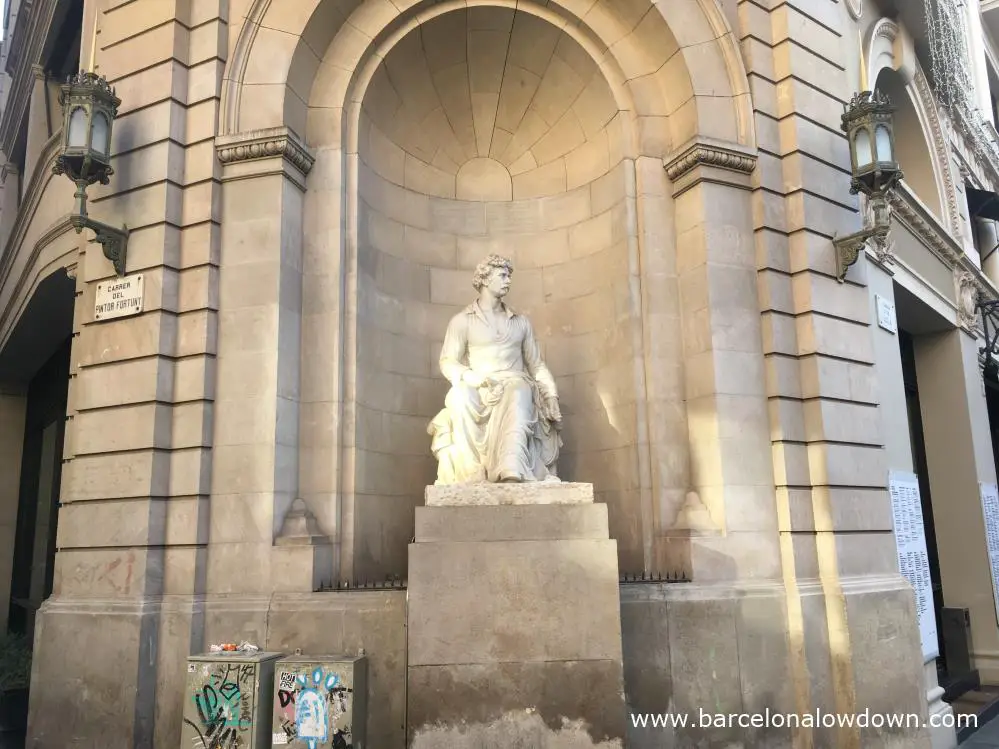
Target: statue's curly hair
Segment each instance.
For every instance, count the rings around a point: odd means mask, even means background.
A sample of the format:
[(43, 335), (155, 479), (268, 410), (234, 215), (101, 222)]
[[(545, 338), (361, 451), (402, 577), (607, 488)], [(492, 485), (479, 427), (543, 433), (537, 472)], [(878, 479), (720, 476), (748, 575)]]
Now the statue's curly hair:
[(478, 264), (473, 275), (472, 285), (476, 291), (480, 291), (488, 282), (491, 274), (495, 269), (506, 269), (512, 277), (514, 271), (512, 263), (509, 259), (503, 257), (495, 254), (491, 254)]

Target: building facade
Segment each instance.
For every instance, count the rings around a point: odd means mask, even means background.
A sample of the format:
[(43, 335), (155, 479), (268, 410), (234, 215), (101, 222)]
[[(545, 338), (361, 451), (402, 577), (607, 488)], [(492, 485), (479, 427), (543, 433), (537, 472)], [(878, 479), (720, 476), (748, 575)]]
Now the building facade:
[[(625, 696), (634, 713), (906, 713), (948, 718), (945, 689), (962, 675), (944, 623), (967, 609), (971, 663), (982, 681), (999, 684), (999, 635), (982, 492), (996, 482), (993, 397), (982, 376), (983, 321), (976, 303), (997, 298), (999, 242), (990, 201), (998, 189), (999, 2), (881, 0), (538, 0), (8, 0), (0, 141), (5, 160), (0, 205), (0, 594), (0, 623), (35, 638), (28, 747), (175, 747), (180, 740), (186, 657), (218, 642), (250, 640), (269, 651), (366, 654), (370, 661), (368, 741), (375, 748), (407, 745), (406, 573), (415, 512), (436, 473), (426, 429), (448, 390), (436, 364), (447, 321), (471, 299), (470, 270), (491, 251), (514, 259), (513, 303), (534, 320), (566, 417), (561, 477), (593, 484), (619, 549)], [(142, 312), (106, 320), (94, 314), (99, 285), (117, 274), (89, 231), (73, 231), (73, 183), (51, 171), (63, 141), (59, 84), (81, 67), (107, 77), (122, 101), (113, 132), (114, 176), (90, 190), (90, 216), (129, 231), (125, 275), (143, 277)], [(892, 242), (868, 247), (841, 280), (834, 241), (868, 222), (865, 202), (850, 193), (850, 150), (839, 123), (844, 106), (867, 80), (892, 98), (902, 183), (892, 195)], [(952, 726), (889, 729), (811, 727), (631, 729), (630, 746), (941, 747), (956, 745)], [(912, 586), (900, 571), (892, 485), (917, 482), (933, 611), (919, 615)]]

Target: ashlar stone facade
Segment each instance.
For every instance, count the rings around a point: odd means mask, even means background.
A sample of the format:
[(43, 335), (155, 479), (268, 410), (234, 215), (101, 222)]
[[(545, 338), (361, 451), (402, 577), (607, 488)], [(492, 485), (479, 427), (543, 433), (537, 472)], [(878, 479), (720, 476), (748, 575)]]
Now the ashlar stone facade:
[[(268, 651), (366, 654), (370, 661), (367, 730), (370, 747), (406, 746), (407, 599), (403, 589), (325, 591), (336, 583), (405, 580), (415, 515), (437, 470), (426, 429), (448, 390), (436, 364), (448, 320), (472, 300), (471, 269), (492, 251), (514, 260), (513, 307), (531, 317), (560, 392), (565, 424), (561, 477), (594, 485), (624, 574), (652, 579), (682, 572), (690, 583), (623, 584), (620, 592), (626, 702), (634, 712), (947, 713), (931, 667), (922, 662), (912, 587), (899, 575), (887, 481), (909, 446), (898, 418), (897, 341), (876, 328), (874, 298), (896, 289), (879, 259), (865, 256), (839, 284), (832, 238), (862, 225), (839, 115), (866, 72), (910, 70), (897, 84), (903, 95), (927, 84), (903, 31), (887, 43), (876, 2), (732, 0), (84, 0), (77, 35), (79, 61), (109, 79), (122, 101), (113, 140), (112, 184), (91, 189), (91, 215), (130, 230), (126, 273), (145, 276), (143, 313), (106, 322), (94, 320), (95, 285), (115, 274), (99, 248), (69, 225), (73, 186), (49, 168), (61, 142), (50, 50), (65, 36), (70, 0), (35, 0), (12, 5), (0, 146), (7, 158), (0, 216), (0, 544), (14, 535), (28, 382), (61, 337), (71, 339), (53, 580), (34, 622), (35, 654), (28, 747), (174, 747), (180, 738), (185, 658), (219, 641), (250, 640)], [(910, 728), (632, 730), (629, 746), (920, 747), (953, 745), (953, 734)], [(956, 167), (936, 159), (913, 171), (903, 202), (925, 219), (907, 261), (905, 227), (896, 231), (900, 265), (918, 264), (931, 235), (957, 248), (940, 274), (949, 283), (958, 264), (985, 294), (996, 287), (947, 232), (957, 232)], [(973, 416), (975, 329), (957, 326), (957, 296), (950, 288), (947, 367), (961, 361), (965, 444), (978, 456), (963, 478), (968, 488), (987, 478), (988, 432)], [(293, 501), (316, 519), (310, 543), (282, 542)], [(910, 120), (931, 131), (939, 119), (930, 94), (917, 99)], [(64, 314), (48, 328), (36, 298)], [(0, 553), (0, 590), (10, 562)], [(973, 595), (992, 595), (981, 578)]]

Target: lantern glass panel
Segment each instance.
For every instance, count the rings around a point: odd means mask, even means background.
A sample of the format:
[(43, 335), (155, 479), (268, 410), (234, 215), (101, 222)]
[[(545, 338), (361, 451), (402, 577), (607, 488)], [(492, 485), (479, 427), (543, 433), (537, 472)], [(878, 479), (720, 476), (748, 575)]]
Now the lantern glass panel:
[(892, 151), (891, 137), (888, 128), (882, 124), (876, 127), (875, 135), (876, 139), (877, 160), (880, 162), (892, 162), (894, 159)]
[(105, 114), (101, 112), (97, 112), (93, 118), (91, 148), (95, 151), (107, 155), (109, 150), (109, 122)]
[(67, 142), (68, 148), (85, 148), (87, 145), (87, 116), (84, 108), (78, 106), (72, 110), (69, 122), (69, 129)]
[(873, 163), (873, 158), (870, 135), (867, 129), (861, 128), (856, 131), (854, 142), (856, 164), (859, 169), (868, 166)]

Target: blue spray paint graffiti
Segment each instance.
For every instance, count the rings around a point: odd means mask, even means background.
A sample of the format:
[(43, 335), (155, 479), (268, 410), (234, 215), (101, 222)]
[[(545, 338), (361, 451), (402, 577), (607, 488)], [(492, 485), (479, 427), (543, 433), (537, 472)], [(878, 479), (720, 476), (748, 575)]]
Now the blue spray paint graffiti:
[(283, 734), (275, 732), (275, 743), (285, 744), (294, 749), (350, 749), (353, 745), (351, 719), (353, 689), (342, 674), (326, 667), (313, 665), (300, 669), (278, 671), (276, 675), (277, 687), (277, 702), (275, 706), (274, 721), (275, 730), (279, 727)]
[(329, 729), (325, 698), (320, 694), (319, 689), (324, 688), (327, 694), (337, 685), (338, 677), (334, 674), (326, 675), (320, 667), (311, 673), (311, 685), (304, 674), (299, 675), (297, 681), (300, 689), (296, 702), (295, 719), (298, 739), (307, 741), (310, 749), (316, 749), (317, 745), (327, 743)]

